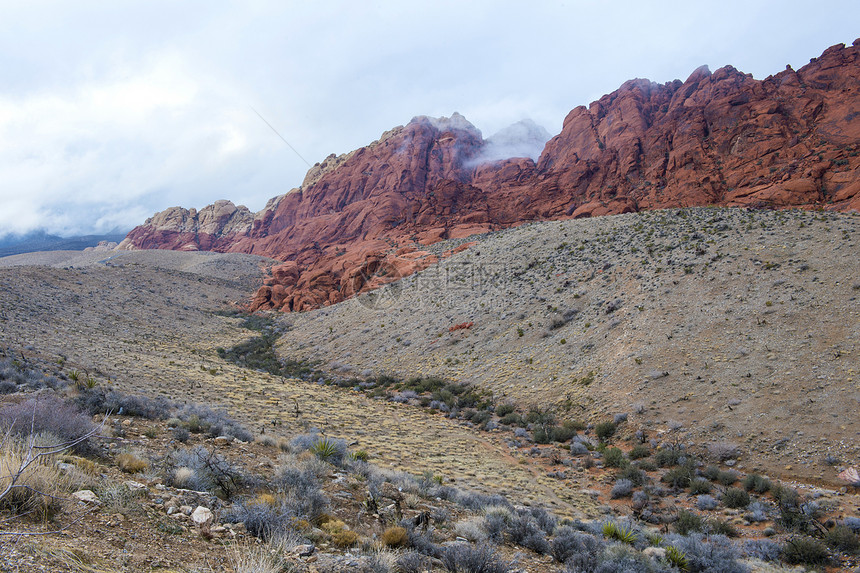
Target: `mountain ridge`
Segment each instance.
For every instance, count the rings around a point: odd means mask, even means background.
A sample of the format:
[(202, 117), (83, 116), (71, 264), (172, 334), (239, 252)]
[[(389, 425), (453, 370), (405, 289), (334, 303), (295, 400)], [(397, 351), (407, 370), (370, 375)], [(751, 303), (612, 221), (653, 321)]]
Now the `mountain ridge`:
[(466, 237), (535, 220), (555, 220), (676, 207), (711, 205), (758, 208), (822, 208), (843, 211), (860, 209), (860, 39), (850, 47), (838, 43), (797, 71), (790, 68), (759, 81), (728, 65), (713, 72), (701, 66), (686, 79), (661, 84), (634, 78), (588, 106), (575, 107), (565, 119), (561, 133), (549, 140), (537, 161), (524, 157), (479, 163), (487, 144), (478, 130), (457, 112), (449, 118), (418, 117), (389, 131), (370, 145), (340, 156), (331, 156), (310, 170), (302, 186), (274, 199), (258, 214), (223, 200), (196, 213), (178, 207), (163, 211), (129, 233), (121, 248), (197, 249), (265, 255), (284, 261), (254, 296), (251, 309), (307, 310), (335, 303), (425, 267), (438, 259), (424, 247), (441, 239)]

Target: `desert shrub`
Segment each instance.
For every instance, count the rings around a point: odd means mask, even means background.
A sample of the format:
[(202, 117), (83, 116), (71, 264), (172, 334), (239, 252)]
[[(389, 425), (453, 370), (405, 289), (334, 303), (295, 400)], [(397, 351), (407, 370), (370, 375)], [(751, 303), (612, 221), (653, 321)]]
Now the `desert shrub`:
[(320, 488), (319, 479), (313, 469), (307, 466), (301, 467), (294, 465), (281, 465), (276, 471), (271, 483), (277, 490), (284, 495), (288, 508), (292, 513), (309, 521), (315, 521), (322, 513), (328, 503)]
[(738, 481), (739, 473), (734, 470), (722, 470), (718, 472), (716, 480), (722, 485), (727, 487), (732, 485)]
[(427, 570), (427, 559), (420, 552), (409, 550), (397, 556), (395, 567), (395, 570), (404, 573), (421, 573)]
[(604, 465), (607, 467), (618, 468), (622, 467), (625, 463), (629, 463), (622, 450), (616, 447), (610, 447), (605, 450), (604, 455)]
[(491, 546), (483, 545), (473, 546), (468, 544), (458, 543), (446, 547), (441, 554), (441, 560), (446, 570), (451, 573), (508, 573), (511, 569), (511, 564), (500, 559)]
[(689, 488), (691, 494), (695, 495), (700, 494), (707, 494), (711, 492), (712, 487), (711, 482), (705, 479), (701, 478), (696, 478), (691, 480)]
[(333, 532), (331, 536), (332, 543), (337, 547), (344, 548), (348, 548), (356, 545), (359, 540), (358, 534), (354, 531), (346, 529), (341, 529), (341, 530)]
[(726, 507), (735, 509), (747, 507), (750, 502), (750, 496), (745, 490), (738, 488), (730, 487), (723, 493), (722, 502)]
[(611, 490), (611, 498), (616, 499), (625, 497), (629, 497), (632, 493), (633, 489), (633, 485), (631, 481), (626, 479), (618, 479)]
[(769, 519), (767, 506), (764, 503), (756, 501), (751, 503), (748, 507), (748, 511), (744, 516), (749, 522), (761, 522), (766, 521)]
[(40, 371), (29, 368), (23, 359), (5, 359), (0, 361), (0, 393), (8, 394), (23, 390), (33, 392), (44, 388), (59, 389), (65, 387), (67, 383), (52, 376), (46, 376)]
[(846, 517), (843, 521), (842, 525), (848, 528), (856, 534), (860, 533), (860, 518), (856, 517)]
[(612, 437), (615, 434), (617, 427), (615, 423), (611, 421), (605, 421), (607, 422), (598, 423), (595, 427), (595, 434), (600, 440), (605, 441)]
[(793, 507), (797, 507), (800, 502), (800, 496), (796, 489), (779, 484), (775, 484), (770, 488), (770, 492), (780, 506)]
[(495, 407), (495, 413), (498, 417), (502, 418), (507, 415), (515, 412), (515, 408), (512, 404), (504, 403), (499, 405)]
[(540, 554), (546, 554), (550, 553), (551, 549), (544, 532), (536, 520), (531, 517), (526, 511), (520, 511), (513, 515), (506, 528), (506, 537), (510, 542), (532, 550)]
[(748, 573), (748, 568), (737, 561), (739, 554), (732, 542), (723, 535), (715, 534), (707, 536), (697, 533), (693, 533), (689, 536), (681, 537), (674, 535), (668, 537), (667, 541), (684, 553), (688, 564), (688, 572), (693, 573)]
[(155, 420), (165, 418), (170, 411), (176, 406), (163, 396), (152, 398), (136, 395), (131, 395), (118, 391), (96, 386), (92, 388), (81, 388), (76, 399), (77, 406), (92, 415), (97, 414), (107, 414), (130, 415)]
[(790, 564), (796, 564), (816, 566), (823, 566), (829, 564), (830, 560), (830, 556), (825, 545), (815, 539), (808, 537), (796, 537), (788, 540), (783, 548), (783, 559)]
[(521, 427), (525, 425), (525, 421), (521, 415), (515, 412), (511, 412), (506, 414), (500, 418), (499, 423), (504, 424), (510, 426), (517, 426)]
[(698, 496), (697, 499), (696, 505), (699, 510), (710, 511), (715, 510), (718, 506), (718, 501), (711, 495), (704, 494)]
[(127, 514), (134, 513), (140, 513), (142, 510), (141, 502), (146, 494), (142, 490), (130, 487), (126, 484), (107, 480), (102, 480), (93, 490), (101, 502), (101, 510), (106, 512)]
[(701, 517), (691, 512), (684, 510), (680, 510), (678, 513), (677, 519), (674, 525), (676, 532), (683, 536), (686, 536), (694, 532), (703, 532), (707, 529), (705, 520)]
[(628, 454), (628, 458), (635, 460), (647, 457), (651, 455), (651, 451), (649, 447), (643, 444), (636, 444), (631, 450)]
[(630, 465), (625, 465), (616, 475), (616, 479), (624, 479), (630, 481), (633, 486), (642, 486), (645, 482), (647, 476), (642, 470), (637, 467)]
[(554, 433), (557, 427), (551, 424), (537, 423), (533, 425), (533, 439), (536, 444), (548, 444), (552, 441)]
[(856, 553), (860, 547), (860, 538), (849, 528), (843, 525), (837, 525), (825, 533), (824, 542), (830, 547), (835, 550), (850, 553)]
[(457, 535), (472, 542), (486, 542), (489, 537), (488, 533), (484, 527), (484, 523), (486, 522), (486, 518), (473, 517), (457, 522), (454, 527), (454, 530)]
[(566, 572), (571, 573), (580, 573), (584, 571), (595, 573), (655, 573), (655, 568), (650, 559), (638, 552), (624, 545), (609, 545), (598, 562), (585, 567), (567, 567)]
[(745, 490), (749, 492), (753, 492), (761, 494), (765, 493), (771, 489), (772, 484), (768, 479), (758, 474), (753, 473), (745, 476), (741, 482)]
[(190, 438), (190, 433), (188, 429), (184, 427), (178, 426), (172, 429), (171, 432), (175, 440), (181, 443), (187, 442)]
[(684, 455), (683, 450), (677, 446), (665, 446), (658, 449), (654, 457), (655, 463), (660, 467), (668, 467), (677, 465), (679, 461)]
[(126, 452), (116, 455), (116, 462), (121, 471), (128, 473), (140, 473), (145, 471), (149, 468), (149, 464), (146, 460), (141, 458), (130, 452)]
[(386, 529), (381, 536), (382, 543), (387, 547), (403, 547), (407, 546), (409, 540), (407, 531), (405, 528), (398, 526), (394, 526)]
[(695, 470), (693, 464), (687, 464), (675, 467), (667, 471), (661, 478), (662, 481), (672, 487), (682, 489), (689, 487), (693, 478)]
[(285, 563), (282, 558), (269, 549), (262, 546), (244, 546), (236, 545), (227, 551), (227, 556), (233, 573), (278, 573), (284, 570)]
[(173, 480), (180, 469), (185, 468), (193, 472), (193, 477), (186, 483), (192, 489), (203, 491), (209, 491), (221, 496), (228, 498), (235, 493), (243, 480), (243, 476), (240, 471), (221, 455), (202, 446), (173, 451), (168, 460), (170, 467), (174, 468), (171, 474)]
[(762, 539), (745, 540), (741, 546), (741, 551), (746, 557), (758, 559), (763, 561), (770, 562), (779, 560), (783, 551), (783, 547), (778, 543), (770, 540)]
[(718, 466), (713, 465), (709, 465), (702, 471), (702, 475), (706, 478), (712, 481), (717, 481), (721, 471)]
[(589, 450), (585, 444), (581, 442), (573, 441), (570, 447), (570, 451), (571, 455), (575, 456), (579, 456), (588, 454)]
[(95, 432), (95, 427), (89, 417), (81, 412), (74, 406), (64, 402), (55, 396), (46, 396), (35, 399), (31, 399), (15, 404), (11, 404), (0, 408), (0, 428), (23, 439), (36, 434), (47, 433), (57, 438), (52, 445), (61, 446), (65, 445), (80, 454), (92, 453), (94, 446), (87, 437)]
[(571, 527), (561, 527), (556, 533), (551, 543), (552, 556), (560, 563), (564, 563), (571, 567), (586, 568), (597, 562), (599, 556), (603, 550), (603, 543), (593, 536), (577, 531)]
[(184, 406), (176, 412), (176, 416), (186, 423), (191, 431), (197, 433), (197, 430), (206, 432), (210, 436), (215, 437), (225, 435), (246, 442), (253, 441), (254, 436), (243, 425), (229, 417), (225, 411), (213, 409), (204, 405), (192, 404)]
[(653, 461), (646, 459), (637, 461), (637, 467), (642, 470), (648, 472), (657, 470), (657, 466)]
[(712, 519), (708, 521), (709, 533), (729, 537), (737, 537), (738, 533), (737, 528), (729, 522), (716, 519)]
[(550, 435), (551, 441), (562, 443), (572, 439), (576, 432), (575, 428), (571, 426), (567, 421), (560, 426), (553, 426)]

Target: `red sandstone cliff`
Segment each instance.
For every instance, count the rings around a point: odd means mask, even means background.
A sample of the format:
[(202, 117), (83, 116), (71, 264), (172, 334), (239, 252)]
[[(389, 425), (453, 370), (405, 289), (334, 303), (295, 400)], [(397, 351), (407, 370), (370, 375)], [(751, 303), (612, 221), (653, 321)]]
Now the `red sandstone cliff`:
[(485, 161), (499, 152), (482, 139), (481, 133), (460, 115), (438, 119), (421, 117), (386, 133), (376, 143), (339, 157), (331, 156), (310, 171), (301, 188), (275, 198), (257, 215), (223, 200), (198, 212), (175, 208), (160, 213), (132, 231), (122, 245), (128, 248), (200, 249), (264, 254), (285, 261), (254, 297), (252, 309), (304, 310), (335, 302), (432, 264), (436, 260), (420, 247), (443, 238), (462, 237), (531, 220), (600, 215), (677, 206), (714, 205), (784, 208), (795, 207), (860, 211), (860, 40), (851, 47), (835, 45), (798, 71), (789, 69), (760, 81), (729, 66), (713, 72), (700, 67), (688, 79), (660, 85), (644, 80), (632, 80), (589, 106), (576, 108), (566, 117), (561, 133), (547, 143), (537, 162), (527, 158)]

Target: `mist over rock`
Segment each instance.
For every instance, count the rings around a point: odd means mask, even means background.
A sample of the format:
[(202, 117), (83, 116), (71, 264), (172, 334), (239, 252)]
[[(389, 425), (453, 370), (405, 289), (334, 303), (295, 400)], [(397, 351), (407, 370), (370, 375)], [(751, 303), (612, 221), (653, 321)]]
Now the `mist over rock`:
[(259, 254), (286, 261), (255, 295), (251, 309), (305, 310), (338, 302), (436, 262), (424, 246), (443, 239), (465, 237), (530, 221), (596, 216), (665, 208), (710, 205), (761, 208), (815, 208), (846, 211), (860, 209), (860, 40), (852, 46), (835, 45), (797, 71), (790, 68), (760, 81), (728, 65), (713, 72), (703, 65), (685, 79), (661, 84), (634, 78), (592, 104), (574, 108), (565, 119), (561, 133), (542, 144), (547, 133), (531, 122), (520, 122), (484, 141), (481, 132), (457, 112), (447, 118), (414, 117), (407, 125), (395, 127), (367, 146), (343, 155), (331, 155), (310, 170), (301, 187), (275, 198), (258, 214), (223, 200), (198, 212), (175, 207), (158, 214), (130, 233), (121, 247), (213, 250)]
[(537, 161), (547, 142), (553, 137), (546, 129), (529, 119), (524, 119), (501, 130), (490, 137), (486, 140), (480, 157), (482, 161), (496, 161), (515, 157), (528, 158)]

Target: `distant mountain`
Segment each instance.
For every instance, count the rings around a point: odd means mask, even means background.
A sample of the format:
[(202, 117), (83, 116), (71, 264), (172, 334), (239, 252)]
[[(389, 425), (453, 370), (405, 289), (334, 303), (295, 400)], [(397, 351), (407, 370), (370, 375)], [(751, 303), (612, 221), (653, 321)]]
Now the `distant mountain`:
[(103, 241), (120, 243), (126, 235), (118, 232), (102, 235), (92, 235), (69, 237), (62, 237), (49, 234), (44, 231), (35, 231), (22, 235), (7, 235), (0, 238), (0, 257), (39, 251), (70, 250), (76, 251), (96, 246)]
[(123, 247), (246, 252), (284, 260), (254, 298), (251, 308), (299, 311), (335, 303), (432, 264), (436, 259), (422, 247), (445, 238), (461, 238), (530, 221), (585, 217), (677, 207), (713, 205), (754, 208), (860, 210), (860, 42), (835, 45), (797, 71), (788, 68), (761, 81), (728, 66), (712, 72), (704, 65), (685, 79), (659, 84), (641, 78), (628, 81), (614, 92), (568, 113), (560, 134), (546, 141), (546, 132), (531, 122), (522, 122), (488, 139), (459, 113), (447, 118), (417, 117), (365, 147), (337, 157), (333, 155), (311, 169), (300, 188), (272, 199), (258, 214), (224, 200), (198, 211), (176, 207), (155, 215), (128, 235)]

